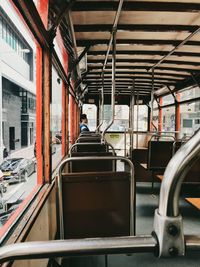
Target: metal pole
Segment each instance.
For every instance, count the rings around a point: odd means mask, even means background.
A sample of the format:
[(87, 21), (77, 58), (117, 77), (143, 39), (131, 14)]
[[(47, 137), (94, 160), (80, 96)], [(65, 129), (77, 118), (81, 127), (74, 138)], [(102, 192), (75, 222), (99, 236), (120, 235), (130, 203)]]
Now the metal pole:
[(113, 123), (114, 122), (115, 110), (115, 76), (116, 60), (116, 28), (113, 32), (113, 46), (112, 63), (112, 85), (111, 102), (111, 120), (107, 126), (104, 130), (102, 134), (102, 142), (105, 142), (105, 134), (106, 132), (110, 127)]
[(110, 52), (111, 46), (113, 42), (113, 32), (116, 31), (118, 22), (122, 7), (124, 0), (120, 0), (119, 3), (117, 12), (115, 18), (112, 29), (112, 33), (111, 34), (109, 43), (108, 48), (105, 59), (103, 66), (102, 73), (105, 71), (106, 66), (108, 58)]
[(136, 139), (137, 137), (136, 142), (136, 148), (138, 148), (138, 130), (139, 126), (138, 128), (139, 122), (139, 92), (137, 92), (137, 132)]
[(95, 131), (95, 132), (99, 132), (100, 131), (100, 127), (102, 126), (104, 118), (104, 71), (102, 74), (102, 81), (101, 96), (101, 121), (97, 127)]
[(151, 106), (150, 121), (150, 131), (152, 129), (152, 125), (154, 125), (153, 122), (153, 109), (154, 95), (154, 69), (152, 69), (152, 83), (151, 98)]
[(134, 127), (134, 110), (135, 94), (134, 90), (135, 86), (135, 83), (133, 79), (133, 86), (131, 92), (131, 100), (130, 104), (131, 102), (130, 117), (131, 122), (130, 125), (131, 130), (130, 139), (131, 137), (130, 142), (130, 147), (131, 149), (129, 150), (132, 150), (134, 146), (134, 133), (133, 135)]

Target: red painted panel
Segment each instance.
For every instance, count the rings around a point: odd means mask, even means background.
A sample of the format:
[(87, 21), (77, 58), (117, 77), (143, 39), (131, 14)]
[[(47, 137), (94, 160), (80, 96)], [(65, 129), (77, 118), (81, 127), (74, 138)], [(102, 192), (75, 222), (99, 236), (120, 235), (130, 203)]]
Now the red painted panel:
[(46, 29), (47, 29), (48, 25), (48, 14), (49, 4), (49, 0), (38, 0), (37, 4), (37, 8), (41, 18)]
[(66, 115), (67, 117), (66, 110), (66, 90), (64, 82), (62, 82), (62, 156), (65, 156), (66, 152)]
[(42, 66), (42, 50), (40, 46), (37, 46), (36, 61), (36, 95), (37, 99), (36, 104), (36, 148), (37, 154), (36, 152), (37, 162), (37, 175), (38, 183), (42, 183), (43, 181), (43, 164), (42, 145)]

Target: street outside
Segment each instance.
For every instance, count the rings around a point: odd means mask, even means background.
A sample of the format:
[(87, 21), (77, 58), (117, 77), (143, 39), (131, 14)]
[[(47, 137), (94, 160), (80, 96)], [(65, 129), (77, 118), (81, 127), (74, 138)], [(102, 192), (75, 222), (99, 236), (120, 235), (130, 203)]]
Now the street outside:
[[(28, 178), (27, 181), (21, 182), (19, 183), (9, 184), (9, 181), (6, 181), (7, 187), (7, 191), (1, 196), (0, 205), (0, 227), (6, 222), (12, 211), (13, 210), (17, 208), (17, 207), (23, 200), (34, 188), (37, 184), (37, 169), (36, 167), (36, 172), (32, 173)], [(9, 158), (15, 158), (22, 157), (27, 159), (31, 159), (34, 161), (36, 160), (34, 156), (34, 146), (31, 146), (14, 152), (9, 155)], [(59, 161), (61, 158), (61, 145), (59, 144), (54, 144), (55, 148), (55, 152), (52, 156), (52, 168), (54, 169), (57, 165)]]

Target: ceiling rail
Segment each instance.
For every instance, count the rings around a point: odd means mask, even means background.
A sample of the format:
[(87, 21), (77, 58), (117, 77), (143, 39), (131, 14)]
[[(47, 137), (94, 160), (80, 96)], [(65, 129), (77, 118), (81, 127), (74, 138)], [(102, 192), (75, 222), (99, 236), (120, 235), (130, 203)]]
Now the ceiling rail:
[(175, 47), (166, 55), (162, 58), (147, 71), (151, 71), (161, 64), (164, 60), (174, 53), (175, 51), (181, 47), (195, 35), (198, 33), (199, 33), (200, 29), (200, 26), (198, 29), (193, 32), (187, 37), (179, 44)]
[(103, 73), (105, 70), (108, 58), (111, 48), (113, 40), (113, 32), (116, 31), (117, 26), (119, 19), (119, 18), (121, 11), (124, 0), (120, 0), (118, 7), (118, 8), (114, 21), (111, 34), (109, 43), (108, 48), (105, 59), (102, 70)]

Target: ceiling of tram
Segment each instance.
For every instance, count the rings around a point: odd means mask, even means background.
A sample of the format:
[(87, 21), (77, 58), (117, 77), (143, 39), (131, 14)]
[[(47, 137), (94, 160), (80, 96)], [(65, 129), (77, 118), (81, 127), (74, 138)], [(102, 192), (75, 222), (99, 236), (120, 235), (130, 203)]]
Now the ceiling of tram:
[[(200, 1), (178, 0), (174, 1), (170, 0), (166, 1), (156, 0), (152, 1), (148, 0), (124, 0), (122, 6), (117, 25), (116, 42), (116, 93), (120, 95), (128, 95), (134, 86), (134, 90), (144, 97), (149, 97), (152, 89), (152, 70), (154, 70), (154, 89), (157, 94), (162, 91), (157, 90), (169, 87), (174, 90), (178, 90), (186, 86), (200, 83), (199, 71), (200, 69), (200, 35), (198, 30), (200, 26)], [(113, 25), (120, 1), (100, 1), (94, 0), (60, 1), (50, 0), (50, 21), (52, 21), (66, 10), (67, 6), (71, 3), (71, 11), (69, 15), (65, 14), (60, 24), (61, 33), (65, 42), (65, 46), (71, 56), (71, 64), (75, 64), (77, 55), (73, 46), (79, 51), (83, 51), (87, 52), (87, 70), (81, 74), (82, 90), (87, 87), (88, 95), (99, 95), (99, 91), (102, 87), (102, 71), (113, 27)], [(104, 93), (110, 93), (112, 81), (112, 46), (109, 54), (107, 63), (104, 74)], [(70, 29), (69, 18), (70, 16), (73, 26)], [(73, 39), (73, 29), (74, 31), (75, 43)]]

